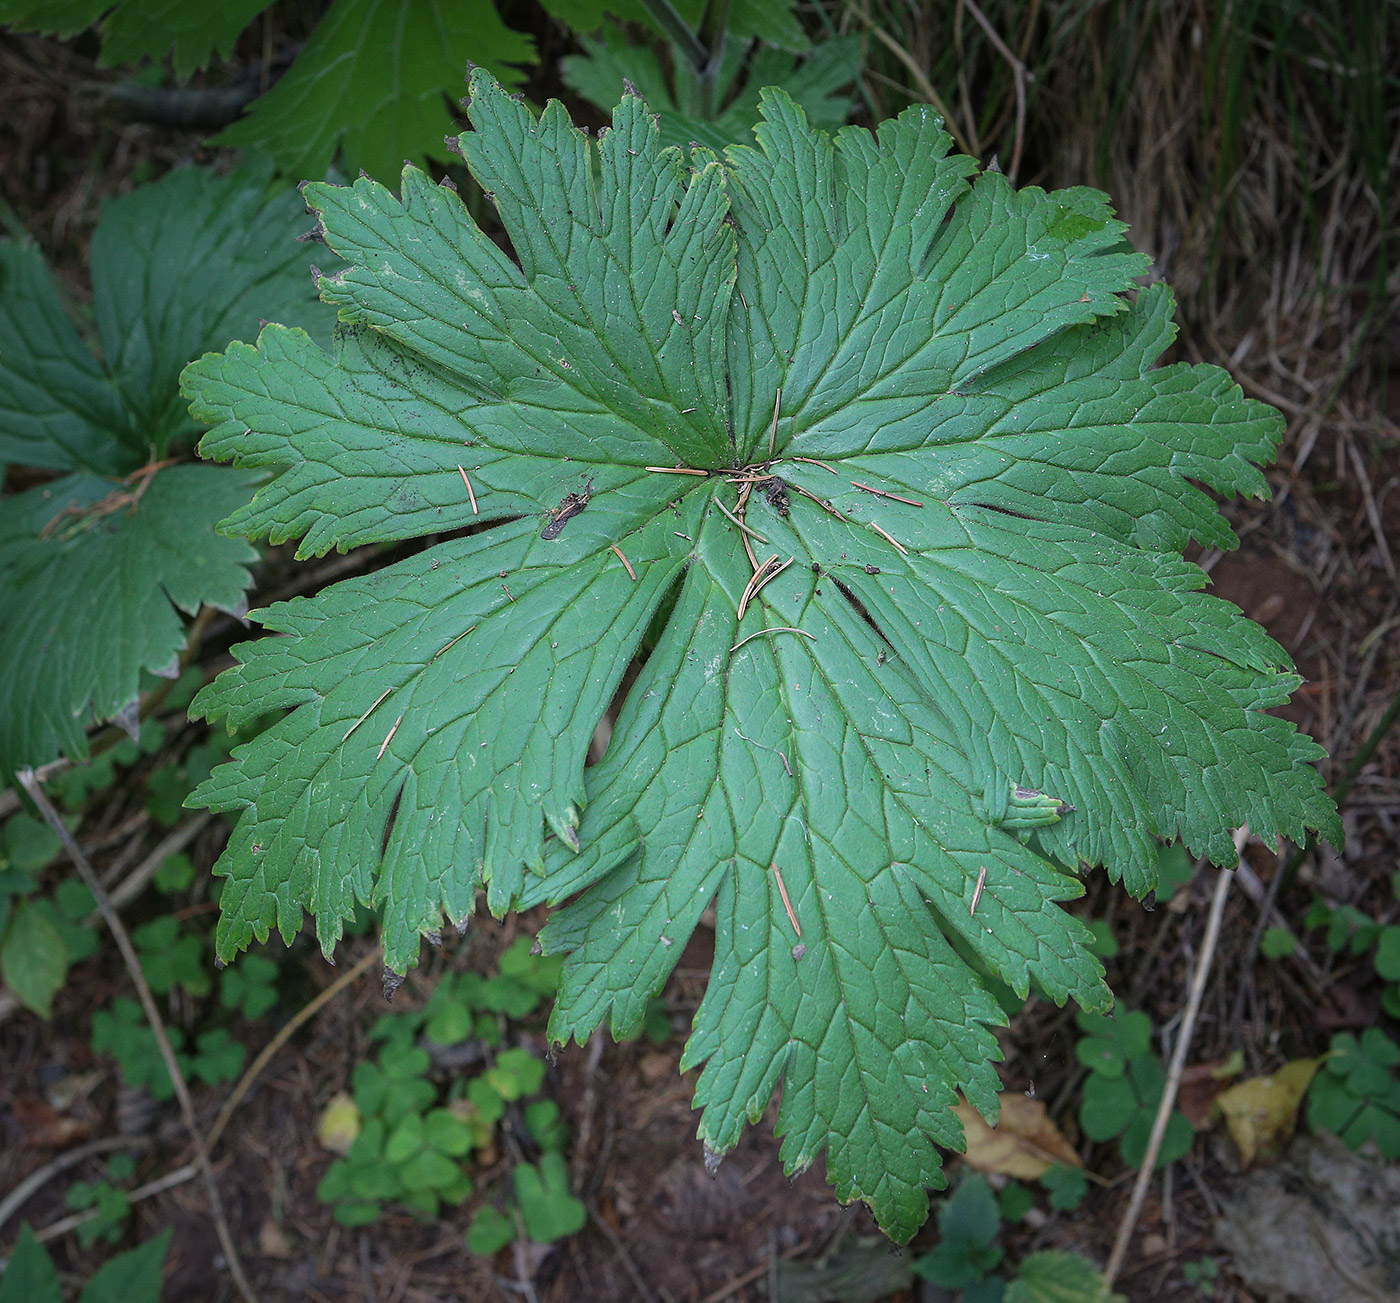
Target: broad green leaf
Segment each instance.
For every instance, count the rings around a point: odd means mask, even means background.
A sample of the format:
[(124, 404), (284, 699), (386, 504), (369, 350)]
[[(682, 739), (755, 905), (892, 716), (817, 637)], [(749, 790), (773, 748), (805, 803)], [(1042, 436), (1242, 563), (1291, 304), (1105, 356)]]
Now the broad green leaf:
[(46, 1019), (52, 1015), (52, 998), (63, 986), (69, 966), (69, 953), (60, 933), (35, 902), (24, 900), (15, 909), (0, 941), (0, 971), (5, 983), (23, 1005)]
[(187, 464), (161, 470), (130, 486), (81, 472), (0, 501), (0, 602), (8, 614), (0, 629), (0, 670), (9, 685), (0, 708), (0, 774), (49, 760), (59, 753), (86, 755), (85, 727), (118, 714), (138, 696), (140, 672), (171, 674), (186, 637), (180, 611), (193, 616), (204, 603), (240, 612), (257, 552), (243, 540), (215, 535), (212, 524), (247, 501), (257, 480), (246, 472)]
[[(539, 937), (546, 952), (566, 955), (549, 1036), (583, 1040), (606, 1018), (618, 1036), (639, 1027), (706, 908), (715, 915), (715, 963), (683, 1062), (699, 1068), (700, 1138), (720, 1156), (783, 1086), (778, 1127), (790, 1173), (821, 1157), (840, 1197), (867, 1199), (891, 1236), (909, 1239), (943, 1178), (936, 1145), (960, 1146), (956, 1093), (995, 1117), (998, 1004), (978, 974), (1100, 1011), (1109, 1004), (1089, 930), (1059, 908), (1083, 888), (1060, 864), (1099, 863), (1140, 893), (1154, 885), (1159, 835), (1228, 860), (1231, 829), (1341, 836), (1311, 762), (1321, 751), (1270, 714), (1297, 682), (1284, 652), (1232, 608), (1197, 592), (1205, 577), (1179, 555), (1188, 540), (1233, 543), (1204, 490), (1260, 493), (1281, 423), (1212, 368), (1151, 367), (1172, 336), (1167, 290), (1135, 291), (1145, 260), (1122, 252), (1122, 229), (1097, 193), (1021, 191), (953, 156), (937, 119), (920, 107), (870, 133), (813, 131), (788, 95), (767, 92), (756, 149), (669, 151), (641, 99), (627, 95), (596, 146), (552, 103), (538, 120), (478, 70), (462, 153), (505, 227), (513, 257), (479, 230), (456, 195), (406, 167), (399, 198), (366, 177), (351, 187), (306, 186), (323, 238), (349, 265), (320, 286), (342, 319), (334, 356), (280, 326), (186, 370), (206, 455), (281, 472), (227, 526), (252, 537), (300, 538), (300, 556), (377, 540), (448, 536), (396, 565), (258, 614), (277, 637), (248, 644), (192, 709), (236, 724), (278, 707), (291, 711), (197, 789), (190, 802), (243, 815), (217, 868), (227, 878), (218, 943), (225, 957), (276, 926), (290, 939), (311, 908), (328, 951), (360, 902), (383, 907), (386, 962), (397, 972), (416, 962), (420, 935), (469, 916), (480, 883), (492, 910), (566, 900)], [(583, 768), (595, 724), (625, 686), (605, 756)]]
[(0, 242), (0, 460), (74, 473), (0, 500), (0, 670), (10, 687), (0, 708), (0, 772), (86, 752), (85, 728), (120, 714), (137, 697), (140, 671), (167, 672), (186, 639), (181, 612), (193, 615), (203, 603), (240, 611), (256, 552), (244, 542), (215, 536), (214, 524), (248, 499), (254, 479), (242, 473), (158, 463), (197, 430), (179, 396), (178, 375), (187, 361), (242, 334), (252, 336), (265, 315), (309, 326), (329, 319), (312, 294), (307, 253), (293, 238), (304, 226), (300, 202), (290, 190), (268, 200), (269, 167), (251, 165), (222, 178), (198, 169), (181, 169), (106, 205), (92, 241), (91, 271), (95, 322), (103, 359), (94, 358), (65, 314), (38, 251)]
[(376, 176), (393, 176), (405, 159), (444, 156), (443, 139), (454, 125), (447, 101), (458, 98), (468, 64), (480, 64), (511, 85), (521, 80), (520, 66), (534, 64), (533, 39), (504, 25), (492, 0), (336, 0), (315, 28), (291, 68), (274, 87), (256, 100), (245, 118), (221, 132), (215, 143), (270, 155), (281, 173), (297, 180), (324, 177), (338, 149), (343, 151), (346, 170), (363, 169)]
[(315, 304), (308, 278), (310, 252), (291, 238), (305, 230), (304, 206), (290, 187), (270, 192), (271, 169), (253, 162), (224, 177), (196, 168), (176, 168), (158, 181), (106, 204), (92, 242), (92, 282), (95, 317), (104, 357), (127, 412), (127, 443), (138, 451), (163, 455), (172, 438), (194, 431), (178, 390), (180, 370), (193, 358), (232, 339), (255, 337), (261, 320), (272, 319), (321, 331), (329, 330), (328, 315)]
[(104, 474), (124, 474), (165, 453), (172, 439), (194, 431), (178, 392), (179, 371), (189, 360), (240, 335), (252, 337), (261, 318), (308, 326), (327, 320), (309, 291), (309, 251), (291, 241), (304, 227), (301, 203), (290, 189), (268, 200), (269, 167), (251, 164), (223, 178), (201, 169), (183, 168), (106, 204), (92, 242), (91, 271), (95, 318), (104, 358), (94, 358), (65, 314), (41, 255), (34, 249), (0, 241), (0, 461), (56, 470), (84, 469)]
[(21, 30), (37, 30), (68, 38), (103, 20), (101, 63), (108, 66), (160, 59), (172, 52), (175, 74), (182, 79), (208, 65), (212, 58), (229, 59), (238, 35), (256, 15), (268, 8), (272, 0), (222, 0), (215, 5), (199, 0), (102, 0), (0, 0), (0, 21)]
[(136, 1248), (119, 1255), (103, 1265), (83, 1290), (79, 1303), (158, 1303), (162, 1295), (163, 1268), (172, 1233), (168, 1228)]
[(128, 427), (119, 396), (102, 367), (83, 342), (65, 312), (42, 254), (36, 249), (0, 241), (0, 463), (25, 464), (50, 471), (82, 467), (106, 474), (130, 468), (128, 450), (112, 435)]
[(1057, 1250), (1047, 1250), (1027, 1256), (1019, 1265), (1016, 1279), (1006, 1288), (1006, 1303), (1124, 1303), (1124, 1297), (1111, 1292), (1104, 1282), (1102, 1275), (1089, 1261), (1078, 1254)]
[(5, 1272), (0, 1278), (0, 1303), (62, 1303), (62, 1291), (55, 1267), (48, 1252), (39, 1241), (27, 1222), (21, 1225), (19, 1237), (10, 1255)]

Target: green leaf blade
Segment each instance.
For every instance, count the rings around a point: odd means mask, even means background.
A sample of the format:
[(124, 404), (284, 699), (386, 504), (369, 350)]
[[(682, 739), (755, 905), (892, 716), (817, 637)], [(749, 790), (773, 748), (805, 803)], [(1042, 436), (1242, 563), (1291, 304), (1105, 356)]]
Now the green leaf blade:
[(533, 40), (505, 26), (491, 0), (449, 4), (441, 0), (337, 0), (317, 25), (289, 72), (254, 104), (248, 115), (215, 137), (219, 145), (253, 150), (273, 158), (280, 172), (297, 180), (323, 178), (339, 148), (349, 171), (362, 169), (377, 177), (393, 176), (406, 158), (443, 157), (442, 140), (453, 124), (445, 101), (471, 61), (491, 68), (499, 79), (513, 86), (521, 80), (520, 66), (534, 63)]
[[(767, 95), (758, 147), (693, 153), (688, 172), (631, 95), (595, 147), (551, 105), (538, 120), (478, 71), (464, 156), (502, 215), (516, 261), (488, 242), (453, 195), (408, 169), (399, 198), (373, 183), (309, 189), (325, 240), (349, 265), (320, 286), (343, 322), (334, 356), (283, 330), (186, 372), (212, 455), (284, 471), (232, 526), (302, 542), (302, 551), (465, 529), (464, 536), (261, 617), (281, 637), (239, 649), (240, 663), (194, 704), (236, 723), (276, 705), (293, 711), (196, 791), (194, 802), (245, 813), (224, 857), (223, 953), (313, 910), (328, 947), (357, 900), (386, 906), (386, 959), (399, 972), (415, 961), (419, 935), (468, 914), (480, 884), (492, 909), (555, 904), (540, 944), (563, 961), (551, 1041), (638, 1028), (708, 907), (716, 914), (715, 965), (682, 1062), (699, 1073), (700, 1137), (721, 1156), (782, 1088), (778, 1127), (790, 1173), (822, 1157), (840, 1197), (866, 1199), (891, 1236), (909, 1239), (942, 1179), (937, 1145), (960, 1147), (956, 1093), (995, 1116), (999, 984), (1104, 1011), (1110, 1002), (1088, 929), (1061, 908), (1083, 888), (1060, 864), (1101, 863), (1139, 892), (1153, 885), (1159, 834), (1227, 859), (1231, 829), (1337, 832), (1305, 739), (1268, 714), (1297, 683), (1284, 651), (1213, 598), (1177, 552), (1189, 537), (1230, 542), (1198, 486), (1259, 493), (1278, 424), (1210, 369), (1150, 369), (1170, 336), (1170, 299), (1155, 290), (1128, 304), (1140, 269), (1101, 195), (1013, 190), (954, 158), (936, 120), (916, 110), (879, 132), (820, 136), (781, 92)], [(587, 742), (620, 686), (626, 687), (602, 758), (585, 769)]]

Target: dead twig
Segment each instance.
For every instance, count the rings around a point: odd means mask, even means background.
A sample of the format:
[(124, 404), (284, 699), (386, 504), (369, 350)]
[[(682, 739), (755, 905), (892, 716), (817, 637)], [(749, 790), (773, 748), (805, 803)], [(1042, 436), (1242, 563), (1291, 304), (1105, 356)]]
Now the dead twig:
[(966, 8), (987, 36), (990, 42), (1012, 71), (1016, 104), (1016, 124), (1011, 163), (1006, 172), (1007, 179), (1014, 185), (1016, 181), (1024, 144), (1027, 106), (1026, 86), (1028, 75), (1024, 62), (1013, 53), (974, 0), (965, 0)]
[[(1233, 872), (1222, 868), (1219, 873), (1202, 943), (1173, 1052), (1166, 1083), (1128, 1206), (1125, 1210), (1104, 1273), (1104, 1288), (1109, 1291), (1122, 1266), (1128, 1245), (1138, 1220), (1180, 1085), (1196, 1021), (1202, 1002), (1218, 939)], [(1234, 843), (1238, 860), (1248, 836), (1248, 828), (1242, 827), (1235, 834)]]
[[(126, 1196), (129, 1203), (134, 1204), (192, 1180), (200, 1174), (196, 1164), (187, 1164), (130, 1191)], [(100, 1208), (90, 1208), (70, 1215), (48, 1225), (36, 1233), (36, 1239), (45, 1242), (62, 1236), (100, 1215)], [(130, 1138), (118, 1138), (123, 1147), (130, 1147)]]
[(62, 842), (80, 876), (91, 893), (121, 953), (126, 968), (132, 979), (175, 1090), (183, 1118), (195, 1151), (196, 1163), (204, 1179), (210, 1202), (211, 1216), (232, 1277), (239, 1292), (248, 1303), (258, 1303), (257, 1296), (244, 1271), (224, 1213), (212, 1167), (199, 1130), (191, 1095), (133, 945), (121, 920), (86, 856), (42, 789), (33, 770), (25, 769), (18, 773), (19, 781)]
[(323, 1007), (372, 968), (382, 958), (379, 951), (372, 949), (358, 963), (305, 1005), (283, 1025), (244, 1072), (224, 1103), (205, 1140), (206, 1150), (212, 1154), (238, 1106), (267, 1065), (293, 1035)]
[(97, 1139), (63, 1153), (31, 1174), (12, 1189), (0, 1203), (0, 1227), (4, 1226), (13, 1214), (52, 1178), (95, 1155), (118, 1149), (135, 1147), (143, 1142), (138, 1139), (117, 1136)]

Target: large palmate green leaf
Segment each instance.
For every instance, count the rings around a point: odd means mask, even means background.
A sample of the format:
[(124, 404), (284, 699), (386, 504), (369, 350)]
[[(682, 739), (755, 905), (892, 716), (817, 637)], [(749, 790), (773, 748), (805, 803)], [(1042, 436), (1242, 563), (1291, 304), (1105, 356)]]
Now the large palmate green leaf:
[[(1151, 367), (1171, 336), (1168, 291), (1132, 292), (1145, 260), (1119, 251), (1122, 229), (1097, 193), (1021, 191), (956, 156), (934, 116), (916, 107), (872, 134), (815, 132), (785, 93), (766, 94), (757, 148), (667, 151), (644, 103), (629, 95), (595, 147), (553, 103), (539, 120), (478, 71), (463, 152), (510, 238), (514, 259), (478, 229), (455, 194), (407, 167), (399, 197), (372, 181), (305, 188), (325, 240), (350, 266), (320, 286), (342, 319), (334, 357), (279, 325), (186, 371), (208, 455), (282, 472), (228, 523), (241, 534), (301, 539), (301, 552), (457, 531), (409, 560), (258, 615), (279, 636), (248, 644), (194, 709), (236, 723), (276, 707), (295, 708), (201, 786), (192, 801), (243, 815), (221, 862), (223, 954), (314, 913), (328, 950), (359, 899), (383, 905), (387, 963), (398, 972), (416, 961), (420, 935), (469, 916), (480, 883), (492, 910), (564, 899), (540, 939), (567, 957), (550, 1036), (583, 1038), (606, 1017), (616, 1033), (637, 1026), (708, 906), (716, 911), (715, 965), (684, 1061), (699, 1066), (700, 1137), (722, 1154), (783, 1086), (778, 1126), (789, 1171), (821, 1157), (840, 1196), (866, 1199), (891, 1235), (906, 1240), (926, 1216), (926, 1187), (942, 1184), (936, 1145), (960, 1145), (956, 1092), (995, 1115), (998, 1006), (980, 975), (1101, 1009), (1109, 1000), (1084, 927), (1059, 907), (1082, 887), (1059, 863), (1098, 862), (1139, 892), (1153, 885), (1157, 835), (1225, 860), (1242, 820), (1266, 837), (1339, 829), (1313, 768), (1319, 748), (1269, 713), (1297, 683), (1284, 652), (1233, 608), (1199, 593), (1205, 577), (1179, 555), (1190, 537), (1225, 547), (1234, 539), (1201, 488), (1258, 493), (1281, 423), (1212, 368)], [(602, 762), (583, 768), (594, 725), (622, 686), (626, 692)]]
[(308, 250), (294, 238), (306, 225), (301, 203), (290, 189), (268, 201), (269, 165), (248, 167), (223, 178), (195, 169), (180, 169), (107, 205), (92, 240), (93, 322), (101, 356), (94, 355), (65, 311), (40, 252), (30, 247), (0, 242), (0, 461), (66, 474), (0, 500), (0, 670), (8, 689), (0, 699), (0, 775), (68, 753), (84, 755), (86, 725), (116, 716), (138, 693), (140, 672), (170, 670), (186, 636), (178, 610), (193, 614), (202, 603), (241, 610), (256, 552), (246, 541), (217, 536), (213, 525), (249, 499), (255, 477), (228, 468), (168, 465), (198, 431), (179, 395), (179, 373), (189, 360), (240, 335), (253, 336), (262, 317), (330, 325), (312, 290)]

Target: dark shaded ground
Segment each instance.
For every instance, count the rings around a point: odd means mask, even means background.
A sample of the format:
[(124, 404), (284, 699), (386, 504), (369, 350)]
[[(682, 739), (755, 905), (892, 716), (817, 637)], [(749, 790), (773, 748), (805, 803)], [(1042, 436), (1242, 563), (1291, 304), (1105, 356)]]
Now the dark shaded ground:
[[(231, 1228), (265, 1303), (435, 1303), (481, 1299), (649, 1299), (704, 1303), (771, 1298), (783, 1262), (819, 1262), (875, 1233), (863, 1209), (840, 1209), (816, 1169), (791, 1182), (781, 1172), (770, 1111), (711, 1179), (704, 1172), (689, 1099), (692, 1082), (676, 1075), (682, 1041), (617, 1045), (603, 1037), (561, 1053), (547, 1081), (572, 1130), (571, 1179), (591, 1210), (587, 1229), (536, 1258), (506, 1252), (486, 1263), (461, 1249), (468, 1208), (432, 1226), (391, 1214), (367, 1230), (339, 1230), (313, 1193), (329, 1159), (314, 1138), (319, 1109), (367, 1052), (367, 1030), (383, 1008), (377, 981), (367, 978), (328, 1004), (264, 1070), (215, 1157)], [(1400, 685), (1400, 624), (1394, 558), (1400, 551), (1400, 446), (1372, 367), (1353, 372), (1327, 407), (1320, 402), (1356, 311), (1341, 311), (1309, 335), (1276, 297), (1270, 327), (1186, 337), (1182, 355), (1229, 363), (1250, 392), (1283, 400), (1291, 424), (1267, 504), (1230, 509), (1244, 540), (1238, 553), (1203, 558), (1218, 594), (1240, 605), (1292, 652), (1307, 680), (1287, 713), (1329, 748), (1334, 782)], [(99, 74), (82, 47), (0, 36), (0, 183), (13, 216), (48, 252), (77, 301), (84, 301), (87, 244), (101, 199), (180, 161), (206, 161), (198, 135), (118, 121), (102, 103)], [(154, 1179), (190, 1161), (177, 1111), (120, 1088), (114, 1069), (87, 1049), (91, 1014), (129, 986), (111, 949), (76, 969), (49, 1025), (21, 1012), (0, 1023), (0, 1192), (89, 1139), (121, 1135), (142, 1146), (138, 1181)], [(1234, 891), (1190, 1060), (1204, 1064), (1241, 1048), (1250, 1072), (1323, 1048), (1332, 1031), (1370, 1026), (1381, 1018), (1368, 965), (1313, 949), (1317, 964), (1255, 962), (1251, 946), (1261, 906)], [(1180, 1263), (1219, 1253), (1211, 1223), (1239, 1168), (1229, 1141), (1207, 1132), (1169, 1178), (1155, 1182), (1118, 1287), (1134, 1300), (1199, 1297), (1181, 1278)], [(1180, 1014), (1214, 876), (1208, 869), (1176, 899), (1147, 912), (1098, 874), (1089, 879), (1084, 914), (1113, 921), (1122, 947), (1108, 974), (1114, 989), (1164, 1027)], [(1315, 889), (1376, 914), (1389, 908), (1387, 880), (1400, 860), (1400, 743), (1393, 737), (1360, 776), (1346, 810), (1348, 847), (1311, 858), (1276, 903), (1296, 929)], [(1007, 1089), (1036, 1092), (1072, 1140), (1077, 1083), (1072, 1014), (1034, 1001), (1003, 1036)], [(133, 1232), (176, 1228), (167, 1297), (177, 1303), (232, 1298), (200, 1183), (189, 1180), (137, 1204)], [(1016, 1229), (1009, 1239), (1010, 1259), (1039, 1247), (1069, 1247), (1103, 1263), (1132, 1179), (1111, 1147), (1078, 1146), (1099, 1182), (1079, 1212)], [(100, 868), (144, 856), (160, 836), (143, 812), (145, 764), (95, 802), (78, 834)], [(422, 999), (442, 966), (488, 968), (520, 925), (480, 919), (465, 941), (446, 945), (398, 996), (400, 1004)], [(678, 1034), (700, 1002), (713, 935), (702, 925), (665, 992)], [(303, 936), (288, 959), (303, 1001), (330, 984), (370, 943), (353, 941), (332, 971)], [(60, 1220), (67, 1183), (97, 1172), (95, 1158), (47, 1181), (18, 1214), (40, 1228)], [(334, 562), (295, 567), (276, 549), (260, 575), (259, 596), (313, 587), (306, 575)], [(255, 1051), (299, 1004), (286, 992), (275, 1015), (233, 1029)], [(84, 1275), (102, 1257), (63, 1235), (52, 1245), (63, 1268)], [(188, 848), (199, 866), (212, 864), (226, 831), (214, 822)], [(214, 670), (237, 630), (215, 624), (202, 660)], [(1266, 889), (1277, 868), (1272, 850), (1252, 845), (1246, 857)], [(1400, 346), (1377, 325), (1367, 346), (1394, 370)], [(212, 1122), (226, 1089), (196, 1092), (202, 1124)], [(1215, 1297), (1245, 1301), (1254, 1296), (1227, 1277)], [(199, 918), (212, 910), (196, 892), (186, 913)], [(889, 1256), (874, 1243), (870, 1279)], [(172, 717), (172, 746), (189, 739)], [(175, 1006), (172, 1021), (194, 1018), (194, 1009)], [(810, 1285), (780, 1297), (817, 1298)]]

